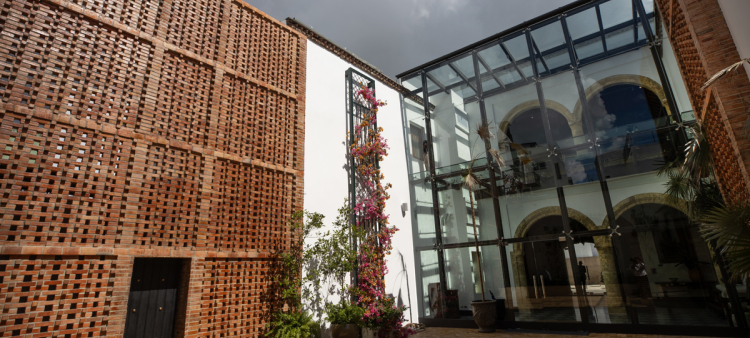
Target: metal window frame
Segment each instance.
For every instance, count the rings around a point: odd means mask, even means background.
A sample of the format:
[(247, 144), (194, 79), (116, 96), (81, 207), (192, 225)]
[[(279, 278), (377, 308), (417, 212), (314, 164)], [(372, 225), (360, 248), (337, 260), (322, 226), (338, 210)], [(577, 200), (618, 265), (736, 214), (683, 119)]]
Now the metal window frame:
[[(436, 241), (433, 247), (414, 247), (416, 253), (433, 250), (437, 252), (441, 300), (445, 299), (446, 289), (445, 254), (443, 250), (475, 246), (473, 242), (443, 244), (438, 201), (438, 181), (459, 175), (466, 170), (440, 174), (436, 174), (429, 97), (464, 85), (474, 90), (476, 95), (465, 98), (463, 103), (479, 102), (481, 121), (487, 122), (484, 98), (535, 83), (547, 139), (549, 143), (553, 140), (549, 128), (549, 118), (544, 99), (543, 79), (567, 71), (573, 72), (580, 101), (587, 102), (579, 68), (648, 46), (652, 53), (654, 63), (667, 97), (667, 104), (676, 122), (682, 122), (681, 115), (677, 109), (674, 93), (661, 60), (655, 47), (660, 41), (654, 34), (648, 20), (657, 20), (658, 10), (647, 15), (640, 0), (632, 0), (633, 18), (605, 29), (602, 20), (600, 5), (611, 0), (600, 0), (579, 5), (558, 15), (530, 25), (472, 48), (452, 55), (448, 58), (407, 74), (404, 78), (412, 79), (416, 76), (422, 76), (422, 88), (415, 90), (410, 94), (422, 94), (426, 134), (429, 146), (430, 180)], [(553, 239), (527, 238), (504, 239), (501, 214), (497, 200), (492, 199), (499, 239), (481, 241), (479, 245), (498, 245), (501, 253), (501, 262), (507, 299), (512, 299), (508, 257), (504, 246), (509, 244)], [(623, 327), (630, 332), (658, 332), (662, 329), (674, 329), (670, 326), (659, 326), (641, 325), (635, 320), (628, 325), (588, 323), (587, 309), (580, 307), (582, 323), (561, 323), (561, 327), (587, 328), (593, 332), (607, 332), (602, 327)], [(574, 40), (570, 35), (566, 17), (594, 8), (597, 16), (598, 31)], [(560, 22), (565, 40), (563, 44), (541, 52), (529, 32), (556, 22)], [(614, 233), (609, 229), (572, 233), (566, 205), (564, 189), (569, 184), (556, 180), (556, 188), (565, 231), (570, 235), (565, 240), (568, 247), (573, 248), (574, 237), (585, 236), (605, 236)], [(595, 163), (602, 196), (611, 229), (617, 227), (605, 170), (600, 155), (596, 152)], [(633, 43), (612, 49), (608, 48), (606, 34), (632, 26), (634, 32)], [(479, 52), (499, 45), (509, 63), (492, 69)], [(529, 53), (527, 57), (517, 61), (504, 43), (525, 34)], [(575, 45), (599, 38), (603, 52), (579, 60)], [(446, 65), (459, 76), (462, 80), (446, 86), (428, 73)], [(566, 49), (571, 63), (550, 69), (543, 57)], [(494, 175), (503, 175), (492, 165), (492, 159), (488, 156), (488, 164), (476, 170), (488, 170), (490, 189), (497, 197), (497, 181)], [(475, 75), (469, 78), (452, 63), (472, 55)], [(510, 83), (503, 83), (497, 74), (511, 69), (521, 76), (521, 80)], [(746, 330), (747, 326), (737, 301), (733, 297), (732, 304), (741, 330)], [(729, 328), (707, 328), (711, 334), (735, 334), (736, 330)], [(481, 83), (492, 78), (500, 86), (484, 92)], [(615, 235), (611, 243), (616, 256), (621, 244)], [(522, 69), (530, 61), (534, 76), (528, 77)], [(515, 322), (510, 312), (511, 325), (520, 327), (526, 324), (540, 325), (536, 323)], [(578, 295), (582, 295), (581, 283), (575, 273), (574, 278)], [(429, 92), (427, 82), (428, 78), (440, 88)], [(638, 27), (640, 23), (646, 36), (645, 41), (639, 38)], [(591, 118), (587, 118), (588, 133), (594, 132)], [(571, 263), (575, 266), (575, 250), (569, 250)], [(589, 116), (588, 108), (584, 103), (582, 114)], [(728, 286), (730, 295), (737, 295), (733, 286)], [(722, 275), (727, 274), (722, 261), (720, 265)], [(621, 280), (621, 269), (617, 266), (618, 276)], [(620, 290), (624, 301), (627, 296)], [(544, 69), (540, 71), (538, 59)], [(480, 64), (486, 71), (480, 72)], [(620, 289), (624, 284), (619, 280)], [(586, 303), (579, 299), (579, 304)]]

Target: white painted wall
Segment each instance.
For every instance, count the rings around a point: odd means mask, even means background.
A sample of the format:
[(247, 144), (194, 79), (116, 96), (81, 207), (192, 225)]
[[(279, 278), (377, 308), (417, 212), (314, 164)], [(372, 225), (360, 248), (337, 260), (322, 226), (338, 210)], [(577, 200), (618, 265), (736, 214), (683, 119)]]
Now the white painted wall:
[[(345, 96), (345, 73), (352, 65), (313, 42), (307, 41), (307, 58), (305, 156), (305, 209), (323, 214), (328, 225), (337, 217), (337, 210), (348, 196), (348, 178), (346, 166), (348, 117)], [(380, 164), (387, 183), (392, 183), (393, 188), (388, 191), (391, 197), (387, 202), (385, 214), (390, 215), (390, 223), (400, 229), (393, 238), (393, 251), (387, 258), (386, 292), (396, 297), (397, 303), (412, 307), (404, 313), (408, 321), (417, 317), (417, 298), (412, 237), (411, 207), (404, 215), (401, 210), (401, 203), (409, 203), (409, 192), (407, 162), (410, 158), (406, 151), (401, 116), (400, 93), (376, 80), (376, 97), (389, 103), (378, 111), (378, 126), (384, 129), (382, 134), (390, 146), (389, 155)]]
[[(750, 1), (746, 0), (718, 0), (731, 34), (740, 56), (740, 58), (746, 58), (750, 57), (750, 21), (747, 17), (750, 12)], [(746, 63), (744, 66), (749, 79), (750, 79), (750, 66)]]

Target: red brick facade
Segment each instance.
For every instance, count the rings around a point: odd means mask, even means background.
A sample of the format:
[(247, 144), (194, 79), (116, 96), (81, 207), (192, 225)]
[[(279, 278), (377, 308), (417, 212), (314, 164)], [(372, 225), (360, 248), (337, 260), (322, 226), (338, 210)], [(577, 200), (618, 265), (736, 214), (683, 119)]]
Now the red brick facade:
[[(750, 106), (750, 82), (742, 66), (735, 75), (719, 81), (712, 87), (710, 95), (699, 90), (710, 76), (724, 68), (740, 60), (740, 58), (721, 9), (717, 0), (656, 0), (663, 19), (667, 34), (674, 48), (682, 76), (688, 90), (697, 117), (704, 123), (716, 165), (718, 180), (725, 198), (729, 201), (737, 201), (747, 198), (750, 187), (750, 178), (747, 173), (750, 166), (750, 139), (743, 137), (742, 129)], [(750, 39), (750, 34), (745, 34), (746, 38)]]
[(264, 312), (275, 297), (268, 274), (270, 252), (286, 245), (290, 234), (284, 224), (293, 211), (302, 209), (303, 188), (306, 37), (238, 0), (0, 0), (0, 93), (0, 189), (0, 336), (67, 337), (122, 336), (134, 257), (185, 257), (185, 286), (176, 329), (187, 337), (257, 335), (264, 325)]

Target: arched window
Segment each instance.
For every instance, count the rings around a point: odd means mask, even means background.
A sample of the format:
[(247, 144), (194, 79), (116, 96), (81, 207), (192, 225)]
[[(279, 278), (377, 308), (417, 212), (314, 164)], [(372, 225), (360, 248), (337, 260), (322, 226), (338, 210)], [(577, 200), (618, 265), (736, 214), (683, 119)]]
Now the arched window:
[[(728, 321), (724, 306), (727, 301), (721, 290), (727, 290), (718, 277), (711, 251), (700, 234), (697, 226), (682, 212), (672, 207), (655, 203), (647, 203), (634, 206), (624, 211), (617, 219), (620, 230), (618, 261), (625, 295), (633, 304), (645, 304), (636, 310), (640, 323), (666, 325), (696, 325), (695, 323), (683, 321), (683, 317), (701, 318), (700, 323), (707, 326), (726, 326)], [(670, 316), (658, 317), (652, 314), (669, 311)], [(653, 299), (668, 299), (670, 302), (658, 302)]]
[[(513, 142), (527, 148), (539, 146), (547, 144), (540, 108), (533, 108), (518, 115), (511, 120), (506, 132), (506, 136)], [(558, 141), (572, 137), (572, 132), (567, 120), (562, 114), (554, 110), (548, 108), (547, 113), (549, 120), (553, 141)]]
[(605, 174), (610, 177), (624, 176), (656, 170), (659, 165), (674, 159), (684, 140), (670, 125), (670, 117), (657, 94), (638, 85), (623, 84), (608, 87), (593, 95), (588, 101), (588, 113), (591, 119), (590, 125), (584, 116), (583, 130), (586, 134), (592, 127), (598, 154), (605, 164)]

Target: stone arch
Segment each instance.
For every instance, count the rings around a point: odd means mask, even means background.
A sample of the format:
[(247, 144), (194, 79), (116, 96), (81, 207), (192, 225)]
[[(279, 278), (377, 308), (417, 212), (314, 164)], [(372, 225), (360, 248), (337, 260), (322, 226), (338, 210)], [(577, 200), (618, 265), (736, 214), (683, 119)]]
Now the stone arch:
[[(595, 247), (599, 253), (600, 261), (605, 282), (605, 288), (608, 294), (609, 306), (615, 308), (621, 306), (621, 293), (618, 284), (619, 283), (616, 268), (612, 244), (608, 237), (602, 236), (595, 236), (594, 241)], [(514, 234), (516, 238), (524, 237), (531, 227), (538, 221), (546, 217), (553, 216), (561, 216), (562, 212), (560, 206), (550, 206), (538, 209), (525, 217), (519, 224)], [(514, 280), (517, 286), (527, 286), (525, 255), (522, 243), (514, 243), (510, 258), (511, 262), (511, 266), (514, 271)], [(581, 212), (574, 209), (568, 208), (568, 216), (582, 224), (588, 231), (603, 229), (604, 225), (598, 226), (587, 216)], [(518, 302), (519, 309), (527, 310), (531, 308), (531, 304), (525, 289), (516, 287), (516, 298)]]
[[(581, 115), (576, 115), (572, 113), (562, 104), (558, 102), (550, 100), (545, 100), (545, 106), (559, 113), (567, 120), (573, 134), (573, 136), (579, 136), (583, 134)], [(539, 100), (529, 100), (516, 106), (509, 111), (498, 125), (500, 131), (506, 133), (511, 121), (521, 114), (532, 109), (541, 107)]]
[[(654, 80), (644, 76), (627, 74), (620, 74), (607, 77), (596, 82), (585, 90), (586, 102), (590, 101), (594, 96), (596, 94), (607, 88), (617, 85), (635, 85), (646, 89), (654, 93), (658, 97), (661, 102), (663, 107), (667, 110), (667, 114), (671, 115), (666, 95), (662, 85)], [(576, 103), (572, 115), (580, 117), (582, 113), (582, 103), (579, 99)]]
[[(671, 207), (687, 215), (689, 215), (687, 203), (683, 200), (676, 201), (669, 198), (665, 194), (659, 193), (642, 193), (627, 198), (613, 206), (615, 221), (628, 210), (638, 205), (647, 204), (659, 204)], [(609, 221), (606, 217), (602, 224), (602, 228), (609, 228)]]
[[(532, 225), (543, 218), (550, 216), (562, 216), (561, 208), (558, 206), (550, 206), (538, 209), (525, 217), (519, 224), (515, 232), (515, 238), (524, 237)], [(576, 220), (585, 226), (587, 230), (596, 230), (600, 229), (590, 218), (581, 212), (574, 209), (568, 208), (568, 214), (569, 218)]]

